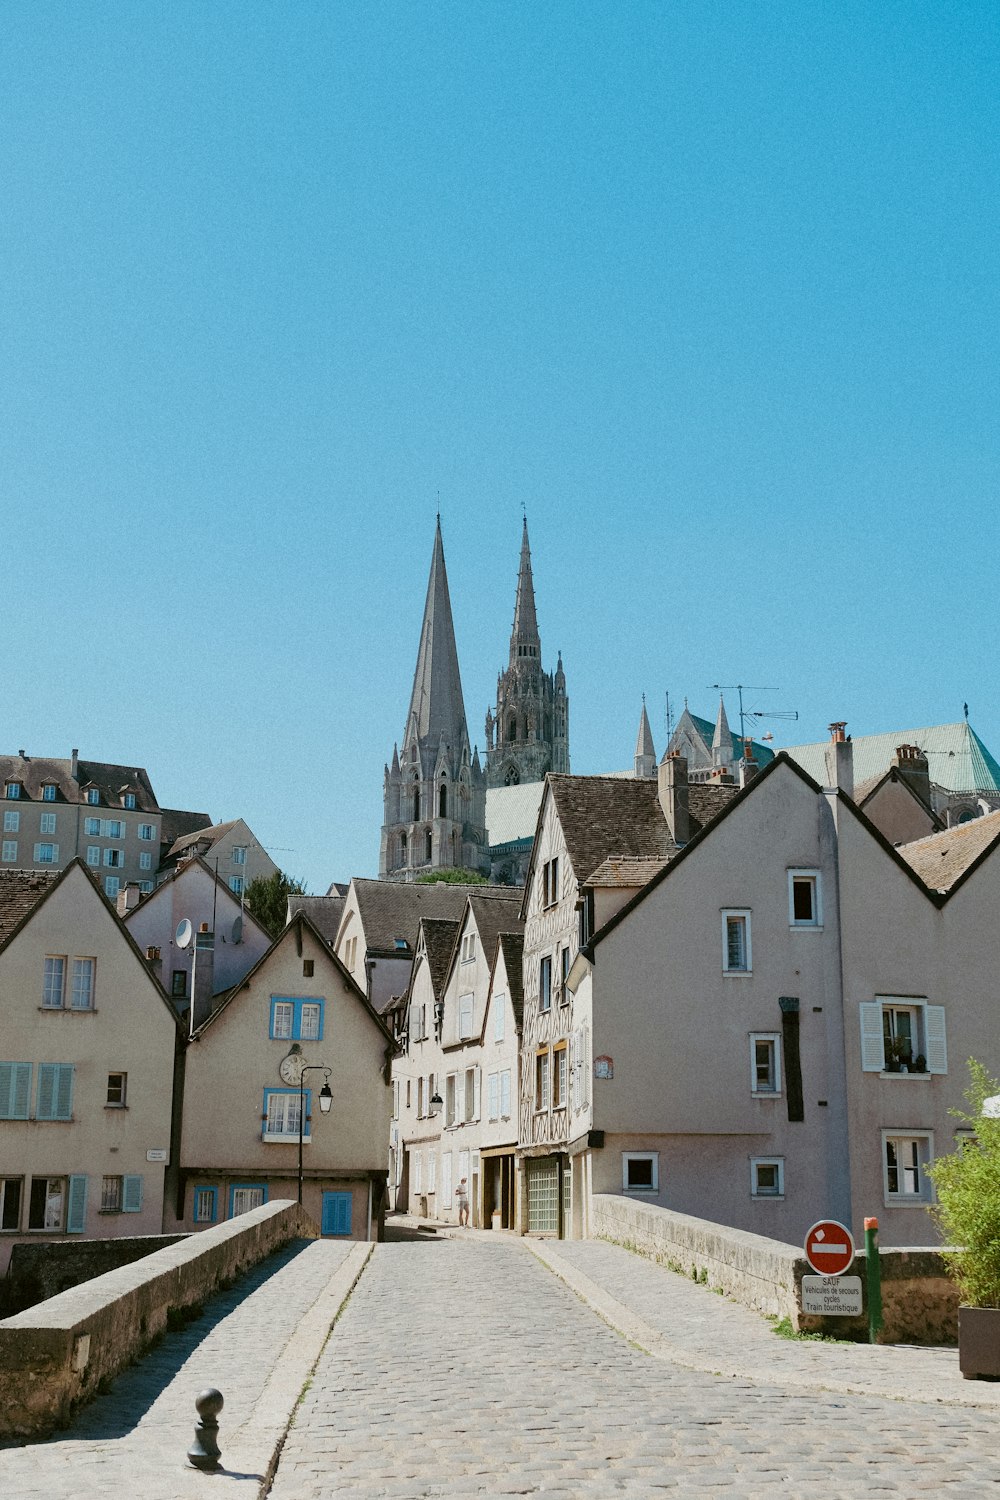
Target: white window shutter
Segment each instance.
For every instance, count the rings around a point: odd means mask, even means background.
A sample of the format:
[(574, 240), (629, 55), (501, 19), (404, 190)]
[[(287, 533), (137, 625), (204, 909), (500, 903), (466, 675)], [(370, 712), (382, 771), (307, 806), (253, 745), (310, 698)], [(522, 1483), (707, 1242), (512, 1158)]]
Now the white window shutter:
[(68, 1233), (83, 1233), (85, 1229), (86, 1212), (87, 1180), (86, 1175), (73, 1175), (69, 1177), (66, 1228)]
[(945, 1018), (945, 1006), (929, 1005), (925, 1007), (926, 1052), (928, 1072), (934, 1074), (947, 1074), (947, 1056)]
[(477, 1065), (474, 1071), (474, 1098), (473, 1115), (474, 1119), (478, 1121), (481, 1116), (481, 1068)]
[(142, 1208), (143, 1186), (143, 1179), (141, 1175), (125, 1175), (123, 1179), (122, 1212), (140, 1212)]
[(861, 1054), (863, 1071), (881, 1072), (884, 1067), (884, 1055), (882, 1013), (882, 1006), (878, 1002), (860, 1003), (859, 1008), (861, 1032)]

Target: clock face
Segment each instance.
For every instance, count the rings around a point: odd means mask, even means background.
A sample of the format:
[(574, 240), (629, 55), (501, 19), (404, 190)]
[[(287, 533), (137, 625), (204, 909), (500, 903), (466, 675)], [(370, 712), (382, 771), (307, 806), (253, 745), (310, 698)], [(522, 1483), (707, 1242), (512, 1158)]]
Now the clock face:
[(279, 1066), (279, 1074), (284, 1083), (298, 1085), (301, 1081), (304, 1059), (300, 1051), (294, 1051), (286, 1055), (282, 1060)]

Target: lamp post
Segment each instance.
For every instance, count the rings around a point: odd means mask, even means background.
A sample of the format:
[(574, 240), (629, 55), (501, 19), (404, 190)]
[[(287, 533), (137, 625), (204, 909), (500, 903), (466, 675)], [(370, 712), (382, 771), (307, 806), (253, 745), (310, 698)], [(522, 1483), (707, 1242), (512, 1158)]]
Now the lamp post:
[(305, 1114), (305, 1075), (310, 1071), (325, 1071), (325, 1080), (319, 1094), (320, 1109), (323, 1114), (328, 1114), (332, 1106), (333, 1096), (329, 1086), (330, 1068), (324, 1065), (307, 1065), (302, 1067), (300, 1074), (300, 1102), (298, 1144), (298, 1203), (301, 1207), (303, 1200), (303, 1149)]

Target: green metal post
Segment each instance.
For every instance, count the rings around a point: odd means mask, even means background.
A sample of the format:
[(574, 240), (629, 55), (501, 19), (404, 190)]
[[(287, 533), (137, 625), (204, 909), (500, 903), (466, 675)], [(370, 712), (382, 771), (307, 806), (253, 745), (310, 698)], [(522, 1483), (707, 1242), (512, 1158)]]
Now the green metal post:
[(878, 1246), (878, 1221), (876, 1217), (869, 1217), (864, 1219), (869, 1338), (871, 1344), (877, 1344), (877, 1335), (883, 1324), (882, 1310), (880, 1264)]

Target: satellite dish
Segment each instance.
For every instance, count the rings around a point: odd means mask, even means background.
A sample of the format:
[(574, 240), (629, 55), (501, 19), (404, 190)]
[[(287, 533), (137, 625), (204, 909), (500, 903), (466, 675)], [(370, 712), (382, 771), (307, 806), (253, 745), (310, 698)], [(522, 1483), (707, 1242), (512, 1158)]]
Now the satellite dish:
[(242, 915), (237, 915), (233, 922), (231, 935), (233, 944), (238, 944), (242, 941), (243, 923)]
[(189, 947), (191, 943), (193, 935), (193, 926), (189, 918), (183, 918), (179, 923), (176, 929), (175, 936), (175, 941), (178, 948), (185, 949)]

